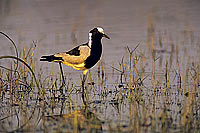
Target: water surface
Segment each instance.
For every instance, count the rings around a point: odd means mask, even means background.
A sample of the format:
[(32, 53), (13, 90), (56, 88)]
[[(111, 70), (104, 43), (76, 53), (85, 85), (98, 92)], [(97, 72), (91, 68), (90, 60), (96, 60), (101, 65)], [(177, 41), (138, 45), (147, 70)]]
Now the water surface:
[[(143, 0), (103, 0), (99, 1), (89, 0), (88, 1), (80, 0), (73, 1), (69, 0), (36, 0), (32, 1), (20, 0), (0, 0), (0, 30), (10, 36), (16, 43), (19, 51), (26, 50), (35, 45), (34, 56), (34, 62), (37, 66), (35, 70), (37, 72), (42, 68), (44, 78), (51, 70), (55, 75), (59, 73), (59, 68), (57, 63), (44, 63), (39, 62), (39, 58), (43, 55), (47, 55), (65, 51), (78, 45), (87, 42), (88, 38), (88, 32), (96, 26), (100, 26), (104, 28), (105, 33), (112, 39), (103, 39), (103, 55), (101, 61), (103, 64), (106, 78), (98, 76), (97, 70), (98, 65), (91, 69), (91, 74), (95, 84), (91, 92), (89, 100), (90, 100), (93, 112), (102, 122), (103, 131), (107, 131), (111, 126), (115, 127), (118, 123), (126, 132), (131, 126), (131, 115), (135, 120), (138, 116), (132, 112), (137, 109), (145, 114), (140, 114), (142, 117), (146, 115), (144, 111), (155, 109), (157, 114), (159, 114), (168, 107), (162, 105), (169, 103), (169, 113), (172, 118), (176, 117), (173, 121), (173, 129), (176, 131), (174, 127), (179, 125), (181, 115), (179, 111), (183, 106), (180, 107), (187, 99), (184, 94), (176, 96), (177, 82), (176, 71), (181, 65), (181, 74), (186, 75), (185, 70), (192, 68), (192, 65), (199, 62), (199, 44), (200, 22), (199, 12), (200, 12), (200, 0)], [(122, 87), (123, 83), (120, 83), (120, 72), (115, 69), (123, 70), (120, 64), (123, 58), (127, 69), (129, 56), (127, 48), (133, 49), (140, 43), (133, 56), (135, 58), (136, 56), (141, 57), (143, 61), (137, 65), (137, 71), (143, 80), (141, 98), (143, 104), (132, 103), (129, 97), (127, 86)], [(56, 108), (52, 110), (47, 107), (44, 115), (50, 117), (50, 122), (44, 123), (44, 118), (34, 120), (38, 122), (37, 131), (44, 131), (45, 126), (50, 127), (52, 118), (58, 120), (57, 126), (67, 126), (62, 123), (64, 118), (58, 118), (54, 115), (60, 114), (60, 110), (62, 103), (61, 101), (54, 103)], [(72, 87), (74, 83), (78, 91), (80, 87), (80, 78), (82, 73), (66, 66), (63, 67), (66, 76), (66, 80), (72, 82)], [(4, 36), (0, 36), (0, 45), (1, 43), (0, 55), (15, 55), (14, 49), (8, 40)], [(166, 64), (168, 62), (169, 75), (170, 79), (170, 86), (172, 94), (170, 98), (164, 95), (162, 90), (166, 87), (164, 75)], [(156, 59), (155, 66), (155, 78), (157, 86), (159, 86), (161, 92), (158, 92), (156, 99), (152, 98), (154, 94), (153, 92), (152, 73), (153, 69), (152, 58)], [(78, 105), (78, 109), (82, 108), (81, 96), (73, 92), (72, 98), (74, 103), (73, 110)], [(18, 117), (24, 114), (21, 114), (17, 117), (9, 118), (13, 127), (10, 131), (14, 130), (19, 126)], [(13, 108), (6, 108), (6, 101), (3, 100), (1, 109), (2, 115), (1, 119), (5, 119), (7, 115), (6, 111)], [(148, 45), (150, 37), (154, 36), (155, 51), (152, 52), (153, 47)], [(185, 85), (189, 91), (193, 80), (189, 80), (181, 85), (183, 89)], [(152, 119), (148, 117), (141, 121), (148, 121), (142, 125), (148, 124)], [(36, 109), (35, 114), (41, 115), (40, 107)], [(67, 114), (71, 111), (65, 109), (63, 114)], [(84, 113), (80, 113), (80, 116), (89, 117)], [(1, 65), (6, 64), (7, 60), (0, 62)], [(31, 113), (32, 109), (28, 108), (28, 112)], [(114, 102), (122, 100), (120, 104)], [(125, 84), (128, 80), (122, 79)], [(50, 103), (50, 98), (45, 102)], [(152, 38), (150, 38), (150, 44), (152, 44)], [(47, 87), (47, 95), (50, 88)], [(64, 116), (68, 118), (74, 115)], [(138, 101), (137, 97), (133, 101)], [(66, 104), (66, 108), (71, 105)], [(160, 127), (155, 129), (159, 131)], [(171, 114), (175, 111), (175, 115)]]

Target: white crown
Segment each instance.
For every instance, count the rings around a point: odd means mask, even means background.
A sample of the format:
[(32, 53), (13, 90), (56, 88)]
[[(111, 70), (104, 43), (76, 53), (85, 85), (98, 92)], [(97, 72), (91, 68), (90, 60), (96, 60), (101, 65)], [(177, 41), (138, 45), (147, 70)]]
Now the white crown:
[(104, 34), (104, 32), (103, 28), (99, 27), (97, 27), (98, 31), (103, 34)]

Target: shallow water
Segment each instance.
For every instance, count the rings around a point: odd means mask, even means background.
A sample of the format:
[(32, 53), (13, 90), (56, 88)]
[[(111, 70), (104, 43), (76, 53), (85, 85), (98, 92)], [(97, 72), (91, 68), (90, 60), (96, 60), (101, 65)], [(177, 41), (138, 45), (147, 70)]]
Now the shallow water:
[[(39, 72), (41, 67), (43, 71), (43, 76), (53, 71), (53, 74), (59, 74), (59, 68), (57, 64), (38, 62), (41, 56), (65, 51), (79, 44), (87, 42), (88, 33), (93, 27), (98, 26), (103, 27), (105, 32), (111, 39), (103, 39), (103, 45), (104, 49), (102, 58), (105, 74), (103, 77), (99, 76), (97, 71), (98, 65), (91, 69), (92, 80), (96, 84), (88, 90), (89, 94), (90, 107), (93, 112), (101, 121), (102, 130), (106, 132), (118, 129), (120, 124), (120, 130), (125, 131), (135, 131), (130, 128), (134, 123), (130, 117), (134, 119), (142, 118), (140, 125), (143, 125), (141, 131), (155, 131), (152, 129), (148, 129), (148, 123), (153, 127), (153, 118), (146, 117), (145, 111), (154, 110), (156, 115), (161, 114), (167, 107), (169, 116), (168, 125), (173, 118), (173, 124), (169, 126), (172, 130), (176, 131), (181, 119), (180, 119), (183, 107), (187, 100), (185, 93), (192, 90), (192, 76), (185, 82), (182, 83), (182, 88), (186, 88), (187, 91), (181, 91), (181, 95), (177, 94), (177, 75), (175, 71), (178, 69), (178, 62), (181, 67), (181, 74), (186, 75), (185, 70), (193, 68), (193, 64), (198, 64), (199, 60), (199, 47), (200, 19), (199, 15), (200, 9), (200, 0), (175, 0), (171, 1), (165, 0), (160, 1), (158, 0), (128, 0), (124, 1), (116, 0), (87, 1), (53, 0), (37, 0), (33, 1), (19, 0), (0, 0), (0, 30), (9, 35), (16, 43), (20, 52), (25, 48), (27, 50), (35, 44), (34, 61), (37, 67), (34, 71)], [(73, 91), (71, 97), (73, 101), (73, 105), (67, 100), (64, 104), (64, 117), (58, 118), (54, 115), (59, 115), (63, 104), (59, 98), (56, 99), (56, 103), (52, 102), (49, 85), (46, 89), (46, 94), (50, 96), (46, 100), (47, 107), (44, 110), (41, 104), (34, 101), (35, 96), (33, 91), (33, 101), (21, 100), (28, 103), (19, 106), (11, 105), (7, 106), (9, 99), (7, 95), (7, 101), (2, 99), (1, 108), (1, 126), (6, 127), (13, 126), (7, 131), (11, 131), (16, 129), (25, 122), (19, 119), (26, 117), (30, 117), (34, 108), (34, 125), (38, 132), (45, 131), (45, 127), (56, 126), (53, 130), (58, 131), (60, 126), (64, 129), (73, 131), (77, 128), (70, 128), (68, 124), (63, 124), (63, 118), (72, 112), (66, 109), (72, 106), (73, 110), (79, 110), (78, 116), (85, 117), (87, 122), (87, 115), (80, 113), (82, 108), (81, 95)], [(119, 67), (123, 57), (125, 65), (128, 66), (128, 53), (127, 46), (133, 50), (136, 46), (140, 43), (133, 55), (135, 59), (136, 55), (144, 61), (137, 64), (137, 71), (143, 80), (143, 84), (134, 99), (130, 100), (126, 83), (130, 80), (123, 77), (123, 83), (120, 82), (120, 73), (117, 69), (123, 70)], [(81, 72), (77, 71), (65, 66), (63, 67), (66, 78), (66, 82), (70, 80), (70, 87), (76, 86), (75, 90), (79, 92)], [(1, 47), (0, 51), (0, 55), (15, 55), (14, 49), (8, 40), (4, 36), (0, 36)], [(170, 81), (170, 96), (164, 95), (163, 91), (166, 85), (165, 79), (166, 61), (168, 61), (169, 77)], [(155, 53), (155, 79), (156, 83), (161, 89), (157, 91), (155, 99), (152, 82), (152, 73), (153, 69), (152, 58)], [(155, 35), (155, 51), (152, 53), (152, 46), (148, 46), (148, 36), (152, 37), (152, 31)], [(84, 121), (81, 126), (81, 131), (86, 131)], [(1, 66), (6, 64), (7, 60), (0, 61)], [(156, 125), (155, 132), (160, 130), (160, 125)], [(6, 112), (10, 113), (7, 121), (2, 121), (8, 116)], [(57, 119), (57, 123), (51, 122), (51, 119)], [(138, 110), (143, 113), (137, 114), (133, 114)], [(199, 110), (195, 113), (199, 116)], [(161, 36), (162, 42), (158, 41)], [(199, 108), (199, 103), (196, 107)], [(137, 100), (143, 103), (137, 102)]]

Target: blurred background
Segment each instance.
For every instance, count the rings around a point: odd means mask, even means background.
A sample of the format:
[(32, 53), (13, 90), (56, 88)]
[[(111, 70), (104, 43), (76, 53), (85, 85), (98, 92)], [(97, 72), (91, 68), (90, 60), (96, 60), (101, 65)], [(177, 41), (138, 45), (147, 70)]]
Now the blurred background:
[[(162, 34), (165, 32), (170, 35), (171, 39), (177, 41), (182, 33), (193, 31), (194, 36), (199, 36), (200, 28), (200, 19), (199, 15), (200, 11), (200, 0), (194, 0), (136, 0), (78, 0), (74, 1), (70, 0), (33, 0), (29, 1), (25, 0), (0, 0), (0, 30), (6, 33), (15, 41), (19, 49), (32, 47), (34, 41), (36, 45), (36, 48), (34, 57), (39, 60), (41, 55), (46, 55), (65, 51), (77, 45), (88, 41), (88, 33), (94, 26), (100, 26), (104, 28), (104, 31), (112, 38), (109, 40), (103, 38), (104, 50), (103, 59), (106, 64), (115, 63), (127, 52), (125, 47), (128, 46), (134, 48), (141, 41), (140, 49), (145, 49), (147, 40), (148, 28), (148, 21), (150, 20), (154, 23), (154, 27), (157, 33)], [(3, 55), (14, 54), (14, 50), (8, 48), (11, 46), (8, 41), (4, 37), (0, 36), (1, 44), (0, 54)]]

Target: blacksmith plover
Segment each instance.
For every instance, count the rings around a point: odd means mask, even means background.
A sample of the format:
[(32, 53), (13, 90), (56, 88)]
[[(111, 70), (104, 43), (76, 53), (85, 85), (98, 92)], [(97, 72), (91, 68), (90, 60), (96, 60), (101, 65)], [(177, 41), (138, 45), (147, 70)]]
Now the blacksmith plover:
[(103, 28), (99, 27), (96, 27), (89, 32), (89, 39), (87, 43), (83, 44), (80, 45), (66, 52), (63, 52), (48, 56), (42, 56), (40, 60), (40, 61), (44, 61), (53, 62), (62, 63), (73, 68), (77, 70), (82, 70), (84, 75), (86, 75), (87, 71), (91, 68), (100, 60), (102, 52), (102, 45), (101, 41), (102, 37), (106, 37), (106, 38), (110, 39), (104, 32)]

